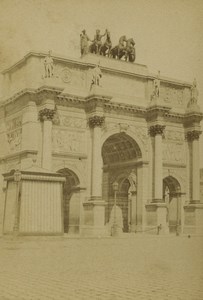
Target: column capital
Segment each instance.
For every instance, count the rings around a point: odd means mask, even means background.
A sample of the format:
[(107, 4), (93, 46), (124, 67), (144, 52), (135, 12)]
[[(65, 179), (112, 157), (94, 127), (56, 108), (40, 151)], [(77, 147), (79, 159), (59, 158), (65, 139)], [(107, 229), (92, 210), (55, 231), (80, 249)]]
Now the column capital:
[(203, 131), (197, 130), (191, 130), (193, 131), (188, 131), (185, 136), (187, 140), (191, 142), (191, 141), (198, 140), (199, 140), (199, 137), (202, 132)]
[(55, 113), (56, 112), (55, 109), (51, 109), (45, 108), (41, 110), (40, 109), (38, 116), (39, 116), (39, 120), (42, 121), (48, 120), (51, 121), (53, 120)]
[(88, 123), (90, 128), (99, 127), (101, 127), (103, 125), (105, 118), (104, 116), (100, 116), (94, 115), (96, 116), (89, 117)]
[(157, 125), (154, 125), (150, 126), (149, 131), (150, 136), (154, 137), (159, 134), (159, 135), (163, 135), (165, 127), (167, 126), (163, 125), (155, 124)]

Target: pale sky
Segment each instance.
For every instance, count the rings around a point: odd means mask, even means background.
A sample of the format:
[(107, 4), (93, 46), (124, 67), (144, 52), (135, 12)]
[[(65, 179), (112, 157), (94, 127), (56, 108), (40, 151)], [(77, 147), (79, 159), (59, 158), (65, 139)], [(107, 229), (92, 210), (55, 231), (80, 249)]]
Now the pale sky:
[[(99, 0), (0, 0), (0, 71), (20, 59), (31, 50), (47, 51), (50, 49), (56, 53), (76, 58), (80, 56), (79, 41), (79, 36), (82, 29), (86, 29), (88, 35), (92, 39), (97, 28), (104, 32), (106, 28), (111, 32), (113, 45), (116, 45), (120, 36), (125, 34), (129, 38), (133, 37), (136, 42), (137, 63), (146, 64), (150, 72), (156, 73), (159, 69), (162, 75), (191, 82), (196, 77), (200, 94), (199, 97), (199, 103), (203, 110), (203, 0)], [(203, 147), (201, 149), (201, 163), (203, 167)], [(203, 146), (203, 134), (200, 140)]]

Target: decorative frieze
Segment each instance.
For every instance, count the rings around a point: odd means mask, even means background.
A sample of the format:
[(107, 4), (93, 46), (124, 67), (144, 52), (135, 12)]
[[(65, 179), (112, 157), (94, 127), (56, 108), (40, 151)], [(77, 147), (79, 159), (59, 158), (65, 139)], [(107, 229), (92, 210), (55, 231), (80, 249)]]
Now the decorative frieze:
[(105, 117), (103, 116), (95, 116), (97, 115), (94, 116), (89, 118), (88, 122), (90, 127), (91, 128), (98, 127), (102, 127), (102, 126), (104, 123)]
[(191, 130), (193, 131), (189, 131), (185, 134), (187, 135), (185, 136), (188, 141), (199, 140), (199, 137), (202, 132), (203, 131), (197, 130)]
[(75, 132), (64, 130), (57, 129), (53, 129), (52, 134), (52, 136), (53, 150), (57, 152), (63, 151), (64, 152), (78, 153), (85, 152), (84, 149), (85, 149), (84, 138), (84, 133), (82, 132)]
[(19, 151), (21, 148), (22, 133), (22, 129), (18, 129), (9, 133), (7, 133), (7, 138), (9, 146), (11, 152), (15, 151)]
[(22, 116), (20, 116), (13, 119), (9, 120), (6, 121), (7, 139), (9, 146), (9, 148), (11, 152), (18, 151), (21, 149), (22, 131)]
[(51, 109), (45, 108), (39, 111), (39, 120), (42, 121), (48, 120), (52, 121), (54, 118), (56, 112), (55, 109)]
[(69, 68), (65, 67), (67, 68), (62, 69), (61, 73), (61, 77), (62, 81), (66, 83), (70, 83), (72, 75), (71, 70), (70, 72)]
[(164, 135), (165, 142), (166, 141), (182, 142), (184, 141), (184, 133), (180, 131), (174, 130), (165, 130)]
[(154, 137), (159, 134), (159, 135), (163, 135), (165, 127), (167, 126), (163, 125), (155, 124), (157, 125), (150, 126), (149, 131), (150, 136)]
[(12, 131), (21, 127), (22, 127), (22, 116), (20, 116), (13, 119), (9, 120), (6, 121), (6, 130), (8, 131)]
[(58, 117), (60, 118), (60, 124), (63, 126), (73, 128), (84, 128), (82, 129), (86, 128), (86, 119), (79, 118), (75, 117), (67, 116), (62, 116)]
[(163, 98), (164, 102), (169, 103), (173, 103), (175, 104), (182, 105), (183, 101), (183, 89), (181, 88), (169, 86), (163, 86), (161, 89), (161, 94)]
[(184, 164), (186, 159), (185, 156), (185, 148), (183, 143), (178, 143), (166, 142), (168, 143), (163, 143), (163, 162), (168, 164), (175, 163)]

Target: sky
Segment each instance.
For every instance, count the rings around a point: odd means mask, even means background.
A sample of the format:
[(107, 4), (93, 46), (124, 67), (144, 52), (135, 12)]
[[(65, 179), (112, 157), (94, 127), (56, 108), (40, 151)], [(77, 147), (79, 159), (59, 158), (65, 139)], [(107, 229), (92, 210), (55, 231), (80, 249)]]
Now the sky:
[[(197, 80), (199, 92), (199, 105), (203, 108), (203, 0), (99, 0), (0, 0), (0, 70), (2, 70), (19, 60), (30, 50), (43, 51), (51, 50), (55, 53), (77, 58), (80, 54), (79, 35), (84, 28), (91, 39), (94, 35), (97, 28), (104, 32), (106, 28), (110, 31), (113, 45), (117, 45), (119, 37), (125, 34), (129, 38), (133, 38), (136, 43), (136, 63), (146, 64), (150, 72), (155, 73), (160, 69), (161, 75), (192, 82), (195, 77)], [(201, 164), (203, 168), (203, 134), (201, 140)]]

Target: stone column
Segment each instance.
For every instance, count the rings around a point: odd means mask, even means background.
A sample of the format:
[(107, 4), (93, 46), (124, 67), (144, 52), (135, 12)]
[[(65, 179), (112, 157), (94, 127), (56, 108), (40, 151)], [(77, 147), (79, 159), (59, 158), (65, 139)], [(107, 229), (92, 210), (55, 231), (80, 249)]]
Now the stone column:
[(149, 132), (152, 137), (154, 137), (154, 197), (153, 202), (163, 202), (163, 178), (162, 173), (163, 165), (162, 152), (163, 154), (162, 147), (162, 138), (165, 127), (164, 125), (158, 125), (158, 124), (150, 127)]
[(39, 118), (42, 123), (43, 121), (43, 128), (42, 147), (42, 168), (50, 170), (52, 169), (52, 121), (54, 117), (55, 113), (55, 111), (56, 110), (52, 109), (45, 108), (39, 111)]
[(89, 125), (91, 129), (92, 127), (92, 168), (91, 191), (91, 199), (90, 199), (93, 206), (93, 216), (94, 234), (102, 234), (104, 230), (105, 216), (105, 203), (102, 199), (102, 166), (101, 141), (101, 125), (102, 127), (104, 121), (104, 117), (96, 115), (89, 118)]
[(97, 200), (101, 200), (102, 194), (102, 165), (101, 144), (101, 127), (104, 121), (104, 117), (98, 116), (94, 116), (89, 118), (89, 123), (90, 129), (91, 127), (93, 131), (92, 138), (92, 176), (91, 193), (92, 199)]
[[(154, 190), (153, 196), (152, 203), (146, 204), (146, 208), (148, 212), (148, 217), (146, 227), (151, 227), (154, 231), (156, 233), (162, 234), (166, 234), (168, 231), (166, 220), (167, 209), (163, 199), (163, 162), (162, 155), (163, 157), (162, 143), (162, 139), (163, 133), (165, 126), (163, 125), (157, 124), (149, 127), (149, 133), (154, 139), (154, 148), (153, 159), (154, 163), (153, 174), (154, 181), (153, 182), (153, 192)], [(152, 233), (153, 231), (149, 231)]]
[(192, 186), (192, 203), (199, 203), (200, 201), (200, 174), (199, 155), (199, 137), (201, 133), (201, 131), (197, 130), (187, 131), (186, 137), (189, 142), (191, 142), (192, 146), (192, 157), (191, 161), (192, 165), (192, 172), (191, 176)]

